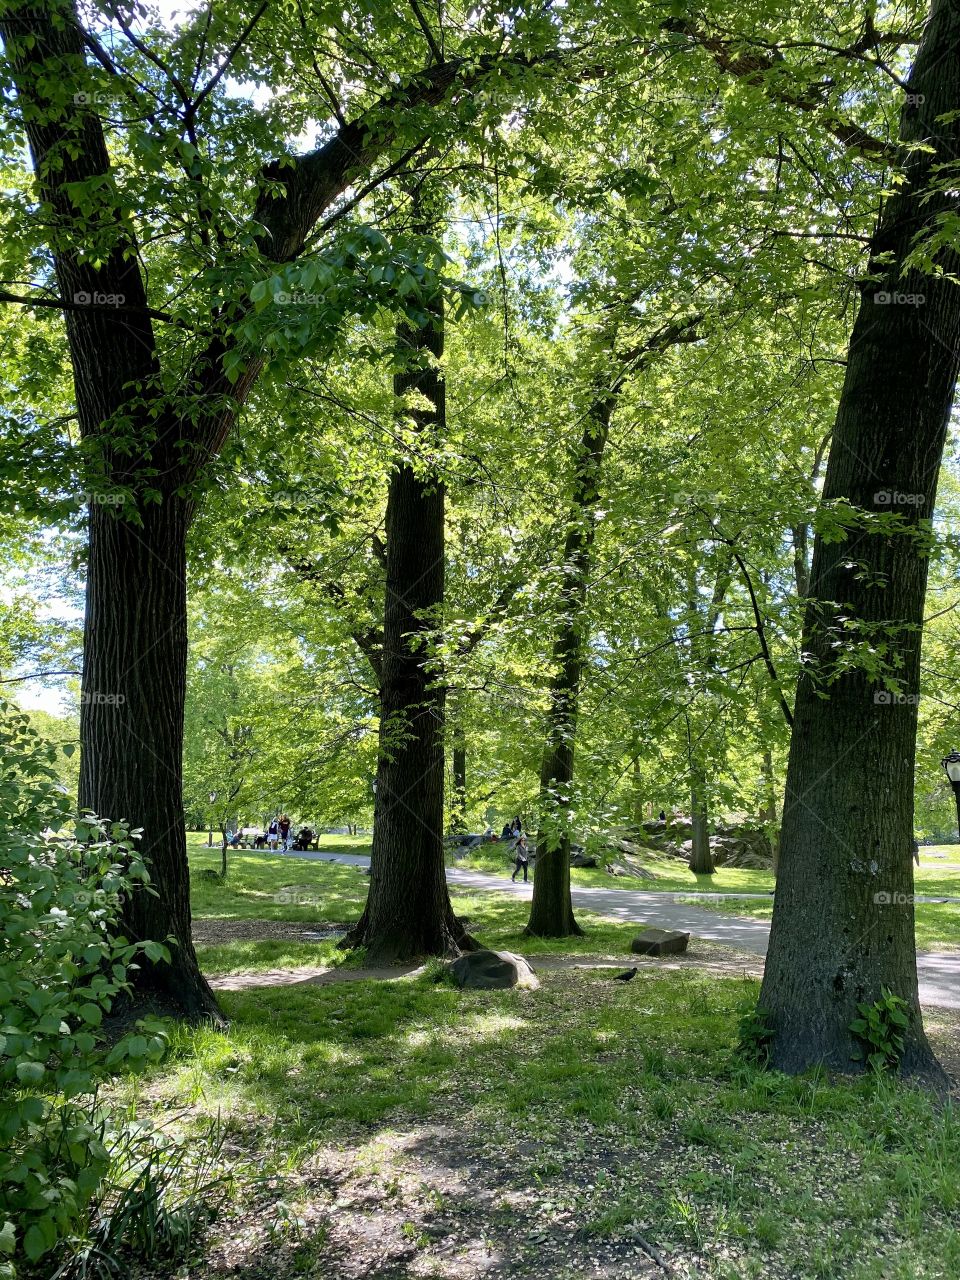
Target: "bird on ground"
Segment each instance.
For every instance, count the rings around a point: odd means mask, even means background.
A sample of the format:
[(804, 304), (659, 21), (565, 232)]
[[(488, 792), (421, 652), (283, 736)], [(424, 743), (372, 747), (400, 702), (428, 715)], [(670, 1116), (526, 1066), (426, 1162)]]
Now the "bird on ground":
[(626, 983), (632, 980), (638, 972), (638, 967), (633, 967), (632, 969), (616, 975), (613, 980)]

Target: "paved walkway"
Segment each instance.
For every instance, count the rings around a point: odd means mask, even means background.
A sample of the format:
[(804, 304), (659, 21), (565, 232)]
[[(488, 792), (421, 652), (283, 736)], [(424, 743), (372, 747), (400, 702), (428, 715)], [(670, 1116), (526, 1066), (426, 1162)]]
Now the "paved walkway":
[[(770, 925), (768, 921), (715, 913), (689, 902), (694, 895), (688, 893), (575, 886), (571, 891), (574, 906), (623, 922), (649, 923), (662, 927), (687, 931), (699, 937), (733, 946), (760, 956), (766, 955)], [(960, 1008), (960, 953), (920, 953), (917, 960), (922, 1003), (937, 1007)], [(486, 873), (457, 868), (447, 868), (447, 879), (450, 884), (477, 891), (498, 891), (529, 899), (532, 895), (532, 885)], [(367, 867), (370, 859), (363, 855), (313, 853), (290, 853), (285, 856)], [(944, 901), (918, 897), (917, 901)]]

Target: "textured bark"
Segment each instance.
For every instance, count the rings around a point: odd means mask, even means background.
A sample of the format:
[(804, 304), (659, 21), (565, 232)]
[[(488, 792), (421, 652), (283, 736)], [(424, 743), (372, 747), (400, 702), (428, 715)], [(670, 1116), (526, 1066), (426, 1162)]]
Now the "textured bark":
[[(391, 475), (386, 512), (386, 577), (381, 679), (381, 718), (370, 886), (363, 917), (344, 943), (367, 946), (369, 959), (388, 963), (432, 955), (455, 954), (474, 945), (453, 914), (446, 883), (443, 840), (444, 800), (444, 721), (445, 691), (442, 672), (431, 656), (432, 637), (440, 621), (444, 595), (444, 489), (437, 479), (401, 463)], [(394, 390), (399, 399), (412, 393), (429, 401), (430, 409), (412, 407), (407, 413), (427, 442), (441, 438), (445, 429), (445, 387), (436, 364), (420, 364), (423, 356), (441, 357), (443, 352), (443, 317), (439, 302), (429, 323), (417, 329), (401, 325), (400, 336), (412, 356), (411, 366), (396, 376)]]
[[(917, 994), (911, 859), (919, 658), (927, 564), (918, 530), (932, 515), (945, 434), (956, 385), (960, 334), (960, 291), (949, 279), (960, 267), (955, 251), (940, 254), (944, 278), (900, 271), (915, 235), (946, 211), (956, 215), (956, 197), (937, 193), (924, 200), (937, 166), (956, 159), (960, 142), (960, 9), (954, 0), (935, 0), (910, 80), (900, 129), (903, 140), (928, 139), (934, 152), (916, 151), (906, 160), (906, 183), (888, 200), (873, 238), (871, 270), (880, 282), (866, 288), (853, 333), (823, 494), (825, 503), (842, 499), (866, 511), (896, 510), (909, 532), (887, 535), (853, 528), (844, 543), (816, 538), (802, 650), (810, 661), (799, 683), (786, 787), (778, 885), (761, 1002), (775, 1031), (772, 1065), (792, 1073), (817, 1064), (850, 1071), (856, 1043), (849, 1028), (859, 1001), (873, 1002), (886, 986), (908, 1003), (910, 1022), (901, 1070), (942, 1083), (943, 1077), (924, 1036)], [(861, 670), (839, 673), (827, 684), (836, 639), (851, 622), (864, 625), (871, 642), (887, 639), (905, 700), (889, 696)], [(922, 305), (878, 303), (873, 291), (924, 296)], [(874, 497), (878, 493), (917, 495), (906, 506)]]
[[(173, 498), (144, 510), (144, 524), (139, 528), (115, 517), (107, 508), (94, 506), (91, 515), (86, 613), (87, 645), (81, 692), (81, 730), (83, 741), (79, 789), (80, 805), (109, 818), (124, 818), (144, 831), (139, 846), (151, 873), (155, 893), (134, 892), (124, 905), (123, 926), (130, 938), (163, 940), (172, 935), (171, 964), (141, 966), (136, 986), (176, 1005), (188, 1015), (216, 1014), (216, 1002), (198, 966), (191, 939), (191, 923), (181, 779), (186, 658), (184, 526), (188, 517), (184, 504)], [(139, 585), (134, 595), (128, 591), (131, 581)]]
[(561, 613), (553, 648), (554, 675), (551, 682), (546, 734), (540, 774), (539, 812), (541, 820), (536, 842), (536, 860), (531, 911), (526, 931), (533, 936), (559, 937), (583, 934), (574, 917), (570, 889), (570, 850), (569, 815), (574, 767), (575, 737), (587, 637), (586, 610), (591, 554), (595, 536), (594, 509), (599, 499), (602, 464), (616, 394), (609, 394), (594, 402), (586, 418), (575, 461), (573, 489), (562, 560)]

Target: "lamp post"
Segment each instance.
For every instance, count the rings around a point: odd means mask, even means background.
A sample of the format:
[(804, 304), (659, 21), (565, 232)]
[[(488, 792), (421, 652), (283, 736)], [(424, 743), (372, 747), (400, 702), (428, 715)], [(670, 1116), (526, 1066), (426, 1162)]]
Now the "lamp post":
[[(209, 802), (211, 809), (215, 802), (217, 797), (217, 792), (212, 790), (209, 794)], [(208, 825), (208, 848), (212, 848), (212, 825)], [(209, 823), (212, 824), (212, 813), (208, 814)]]
[(960, 753), (953, 751), (947, 756), (941, 762), (952, 787), (957, 808), (958, 832), (960, 832)]

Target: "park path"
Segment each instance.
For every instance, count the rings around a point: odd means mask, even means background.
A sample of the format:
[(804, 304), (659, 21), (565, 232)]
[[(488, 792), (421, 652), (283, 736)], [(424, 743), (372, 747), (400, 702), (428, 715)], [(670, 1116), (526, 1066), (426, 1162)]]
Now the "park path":
[[(573, 906), (616, 920), (680, 930), (761, 956), (766, 954), (770, 925), (768, 921), (715, 913), (698, 906), (692, 893), (575, 886), (572, 890)], [(926, 1005), (956, 1009), (960, 1008), (960, 953), (923, 952), (917, 958), (921, 1002)], [(447, 879), (452, 886), (475, 891), (498, 891), (529, 899), (532, 895), (532, 884), (461, 868), (447, 868)], [(369, 857), (359, 855), (315, 853), (287, 853), (288, 857), (369, 867)], [(917, 901), (941, 901), (945, 899), (917, 897)]]

